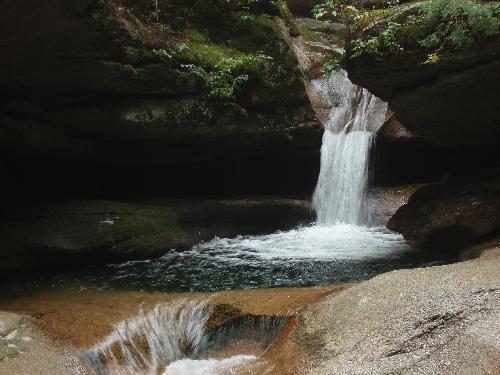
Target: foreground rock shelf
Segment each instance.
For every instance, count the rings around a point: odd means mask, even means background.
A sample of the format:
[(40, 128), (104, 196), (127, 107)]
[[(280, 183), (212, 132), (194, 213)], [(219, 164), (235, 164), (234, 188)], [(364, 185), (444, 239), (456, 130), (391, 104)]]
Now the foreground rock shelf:
[(306, 365), (305, 373), (311, 374), (455, 374), (497, 374), (500, 357), (500, 278), (500, 249), (497, 245), (486, 252), (484, 258), (446, 266), (397, 271), (381, 275), (335, 296), (329, 297), (301, 313), (302, 321), (291, 340), (308, 347), (314, 358), (311, 364)]

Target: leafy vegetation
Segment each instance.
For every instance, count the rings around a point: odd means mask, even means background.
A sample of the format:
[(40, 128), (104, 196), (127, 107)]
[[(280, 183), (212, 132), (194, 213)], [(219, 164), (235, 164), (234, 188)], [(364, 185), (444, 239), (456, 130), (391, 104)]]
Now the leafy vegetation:
[(482, 3), (471, 0), (431, 0), (422, 4), (417, 11), (406, 15), (398, 22), (388, 21), (383, 28), (374, 27), (376, 33), (362, 37), (353, 38), (349, 46), (349, 58), (353, 59), (365, 55), (387, 55), (396, 54), (408, 49), (422, 50), (428, 53), (428, 59), (422, 63), (429, 64), (437, 64), (441, 59), (441, 54), (447, 51), (455, 51), (484, 43), (487, 39), (497, 36), (500, 32), (500, 2)]
[(484, 39), (498, 35), (500, 22), (500, 3), (479, 3), (469, 0), (436, 0), (423, 5), (420, 16), (412, 20), (411, 26), (414, 30), (414, 38), (416, 36), (418, 44), (427, 50), (432, 50), (437, 51), (449, 48), (457, 50), (468, 47), (473, 44), (480, 44)]
[(398, 34), (402, 25), (395, 22), (389, 22), (387, 28), (381, 32), (378, 36), (371, 37), (365, 40), (363, 39), (357, 39), (352, 42), (352, 50), (350, 58), (355, 58), (365, 54), (371, 55), (384, 54), (386, 55), (391, 54), (395, 54), (403, 50), (403, 49), (398, 40)]
[(260, 52), (256, 54), (249, 54), (223, 60), (214, 66), (213, 70), (208, 70), (198, 65), (190, 64), (183, 65), (184, 69), (198, 77), (202, 82), (210, 98), (225, 100), (233, 98), (234, 92), (244, 83), (248, 81), (249, 77), (248, 73), (256, 71), (263, 68), (265, 62), (272, 59)]
[[(193, 84), (193, 75), (200, 82), (206, 96), (214, 100), (237, 101), (259, 100), (271, 102), (274, 95), (294, 89), (302, 84), (295, 59), (283, 46), (282, 31), (274, 16), (282, 16), (291, 33), (295, 21), (284, 0), (113, 0), (118, 9), (139, 30), (142, 46), (137, 57), (136, 71), (141, 82), (152, 82), (160, 74), (172, 74), (187, 84)], [(243, 85), (247, 86), (252, 93), (252, 98), (246, 96), (246, 92), (240, 90)]]

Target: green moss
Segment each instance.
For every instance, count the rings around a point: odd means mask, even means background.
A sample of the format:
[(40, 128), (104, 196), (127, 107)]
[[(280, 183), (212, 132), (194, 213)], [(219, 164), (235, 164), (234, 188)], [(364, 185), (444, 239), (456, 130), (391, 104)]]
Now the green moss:
[(160, 248), (165, 248), (166, 244), (177, 240), (186, 237), (186, 233), (180, 228), (176, 215), (167, 210), (159, 210), (144, 208), (139, 208), (121, 215), (109, 229), (109, 235), (123, 239), (117, 243), (114, 247), (124, 247), (132, 249), (137, 248), (156, 250)]
[(297, 36), (301, 34), (302, 28), (298, 24), (295, 18), (288, 7), (287, 3), (283, 0), (274, 0), (274, 4), (278, 9), (289, 30), (290, 34), (293, 36)]
[(209, 40), (208, 36), (204, 33), (200, 32), (198, 29), (194, 28), (189, 28), (191, 29), (186, 30), (186, 37), (190, 40), (194, 42), (206, 42)]
[(178, 58), (183, 61), (203, 66), (208, 68), (213, 67), (223, 60), (241, 55), (241, 52), (233, 48), (219, 44), (215, 44), (195, 42), (188, 41), (184, 44), (188, 46), (179, 54)]
[(234, 31), (232, 32), (231, 45), (239, 50), (248, 53), (253, 53), (264, 50), (267, 53), (272, 52), (276, 55), (276, 51), (267, 51), (271, 49), (267, 47), (280, 39), (280, 31), (276, 21), (273, 17), (266, 15), (262, 15), (260, 16), (245, 20), (235, 20)]

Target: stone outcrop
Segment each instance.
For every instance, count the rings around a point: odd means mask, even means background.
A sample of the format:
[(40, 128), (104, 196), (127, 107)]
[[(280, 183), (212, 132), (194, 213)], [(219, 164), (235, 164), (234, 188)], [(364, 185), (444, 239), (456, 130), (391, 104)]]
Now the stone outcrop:
[(497, 144), (500, 137), (498, 122), (500, 115), (497, 99), (500, 81), (500, 37), (488, 42), (484, 45), (445, 55), (437, 64), (423, 64), (427, 57), (424, 51), (407, 51), (393, 56), (364, 56), (346, 61), (350, 79), (355, 83), (369, 89), (372, 93), (389, 102), (390, 107), (408, 130), (435, 143), (448, 145)]
[[(428, 52), (402, 40), (404, 50), (390, 54), (363, 54), (357, 57), (347, 56), (345, 63), (350, 79), (388, 102), (395, 116), (381, 130), (377, 140), (375, 184), (384, 184), (445, 181), (438, 184), (420, 189), (396, 214), (389, 222), (388, 227), (403, 234), (406, 240), (414, 246), (442, 251), (459, 249), (490, 238), (498, 233), (498, 170), (500, 160), (496, 155), (500, 143), (499, 112), (497, 101), (500, 79), (500, 37), (482, 39), (463, 49), (442, 48), (436, 61), (426, 63)], [(387, 21), (381, 20), (362, 31), (361, 38), (378, 35), (387, 25)], [(416, 16), (417, 4), (393, 16), (391, 20), (404, 24), (408, 16)]]
[(410, 198), (409, 202), (398, 210), (387, 225), (389, 229), (402, 233), (406, 241), (415, 246), (442, 251), (455, 250), (490, 239), (500, 233), (500, 181), (498, 177), (498, 171), (490, 171), (486, 173), (478, 174), (460, 179), (453, 179), (421, 188)]
[(26, 374), (30, 373), (58, 375), (84, 375), (91, 374), (81, 362), (76, 354), (76, 350), (68, 346), (57, 343), (47, 337), (35, 326), (32, 318), (28, 316), (7, 312), (0, 311), (0, 372), (3, 374)]
[[(499, 247), (489, 248), (490, 257), (446, 266), (396, 271), (384, 274), (329, 297), (302, 312), (296, 331), (292, 333), (290, 340), (300, 351), (311, 355), (310, 361), (289, 373), (319, 374), (364, 374), (376, 375), (400, 373), (405, 374), (438, 374), (448, 375), (497, 374), (500, 361), (500, 281), (498, 277), (500, 270)], [(279, 361), (286, 361), (286, 355)]]

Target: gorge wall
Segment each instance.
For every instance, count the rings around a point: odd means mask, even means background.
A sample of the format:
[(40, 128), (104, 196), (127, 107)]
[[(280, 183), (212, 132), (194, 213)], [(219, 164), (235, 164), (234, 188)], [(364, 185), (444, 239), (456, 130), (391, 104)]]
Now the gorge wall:
[[(313, 189), (322, 130), (309, 105), (295, 57), (289, 49), (278, 26), (280, 11), (275, 7), (253, 10), (249, 13), (225, 8), (214, 1), (169, 2), (165, 9), (147, 8), (144, 2), (84, 0), (69, 3), (56, 0), (42, 3), (24, 0), (20, 3), (3, 5), (1, 14), (2, 54), (0, 63), (1, 139), (0, 172), (7, 192), (23, 197), (71, 196), (126, 197), (168, 194), (199, 196), (227, 195), (234, 191), (245, 193), (299, 192)], [(220, 73), (219, 63), (229, 60), (239, 64), (237, 76), (207, 77), (221, 80), (249, 76), (240, 88), (223, 100), (208, 97), (205, 82), (192, 72), (197, 68)], [(245, 62), (261, 53), (270, 59), (257, 66), (245, 66)]]

